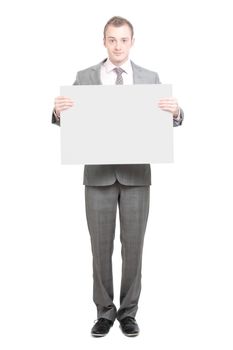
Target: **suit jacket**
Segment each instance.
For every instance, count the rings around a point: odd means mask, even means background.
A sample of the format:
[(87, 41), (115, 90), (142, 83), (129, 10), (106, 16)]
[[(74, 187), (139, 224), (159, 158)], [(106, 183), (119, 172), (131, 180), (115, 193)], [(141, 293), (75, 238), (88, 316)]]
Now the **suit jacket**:
[[(140, 186), (151, 185), (151, 171), (150, 164), (117, 164), (111, 165), (85, 165), (84, 169), (83, 182), (84, 185), (93, 186), (104, 186), (113, 184), (117, 179), (122, 185), (135, 186)], [(78, 72), (75, 81), (73, 85), (101, 85), (100, 73), (101, 71), (101, 66), (106, 59), (98, 64)], [(160, 84), (158, 73), (148, 70), (137, 65), (131, 61), (133, 73), (133, 80), (134, 84)], [(179, 121), (173, 120), (173, 126), (178, 126), (182, 124), (184, 116), (182, 109)], [(60, 126), (60, 121), (57, 121), (54, 114), (52, 116), (52, 122)]]

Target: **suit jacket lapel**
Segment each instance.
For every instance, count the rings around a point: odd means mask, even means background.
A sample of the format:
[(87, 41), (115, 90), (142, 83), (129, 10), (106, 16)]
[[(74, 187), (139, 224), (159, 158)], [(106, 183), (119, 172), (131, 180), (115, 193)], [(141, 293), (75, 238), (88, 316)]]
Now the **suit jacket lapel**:
[(102, 85), (101, 79), (100, 74), (101, 76), (101, 67), (103, 63), (107, 60), (107, 58), (105, 59), (98, 64), (92, 67), (92, 81), (93, 81), (95, 85)]
[(133, 72), (133, 80), (134, 84), (140, 84), (145, 83), (144, 78), (143, 76), (141, 67), (137, 66), (135, 63), (131, 61), (132, 68)]
[[(133, 80), (134, 84), (140, 84), (145, 83), (141, 67), (137, 66), (132, 60), (131, 62), (133, 73)], [(107, 59), (107, 58), (105, 59), (95, 66), (92, 67), (92, 76), (91, 74), (92, 83), (96, 84), (97, 85), (102, 85), (101, 78), (100, 79), (101, 66)]]

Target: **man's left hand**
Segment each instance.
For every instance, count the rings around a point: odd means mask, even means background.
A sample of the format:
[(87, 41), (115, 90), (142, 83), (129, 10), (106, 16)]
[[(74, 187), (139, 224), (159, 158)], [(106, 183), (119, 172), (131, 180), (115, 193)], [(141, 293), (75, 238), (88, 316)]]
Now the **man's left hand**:
[(158, 107), (165, 111), (171, 112), (172, 113), (174, 118), (177, 118), (179, 116), (179, 112), (180, 108), (179, 107), (178, 102), (175, 97), (171, 97), (169, 98), (163, 98), (159, 100)]

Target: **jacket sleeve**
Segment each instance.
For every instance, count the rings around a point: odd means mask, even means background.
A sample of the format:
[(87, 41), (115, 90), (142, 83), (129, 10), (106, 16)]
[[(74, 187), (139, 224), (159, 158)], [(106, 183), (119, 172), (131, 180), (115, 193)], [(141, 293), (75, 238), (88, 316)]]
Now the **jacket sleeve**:
[(180, 109), (180, 119), (178, 120), (177, 121), (174, 117), (173, 120), (173, 127), (176, 127), (182, 125), (182, 124), (184, 117), (184, 113), (181, 107)]
[(53, 108), (52, 115), (52, 124), (56, 124), (56, 125), (60, 126), (60, 118), (58, 119), (55, 115), (55, 111)]

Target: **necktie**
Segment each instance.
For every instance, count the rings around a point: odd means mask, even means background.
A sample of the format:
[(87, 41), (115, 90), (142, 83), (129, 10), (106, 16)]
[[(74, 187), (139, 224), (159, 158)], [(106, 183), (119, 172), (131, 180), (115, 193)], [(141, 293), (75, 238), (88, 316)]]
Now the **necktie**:
[(123, 79), (122, 74), (124, 71), (122, 68), (118, 67), (114, 68), (115, 73), (116, 71), (117, 76), (115, 84), (120, 85), (124, 84), (123, 83)]

